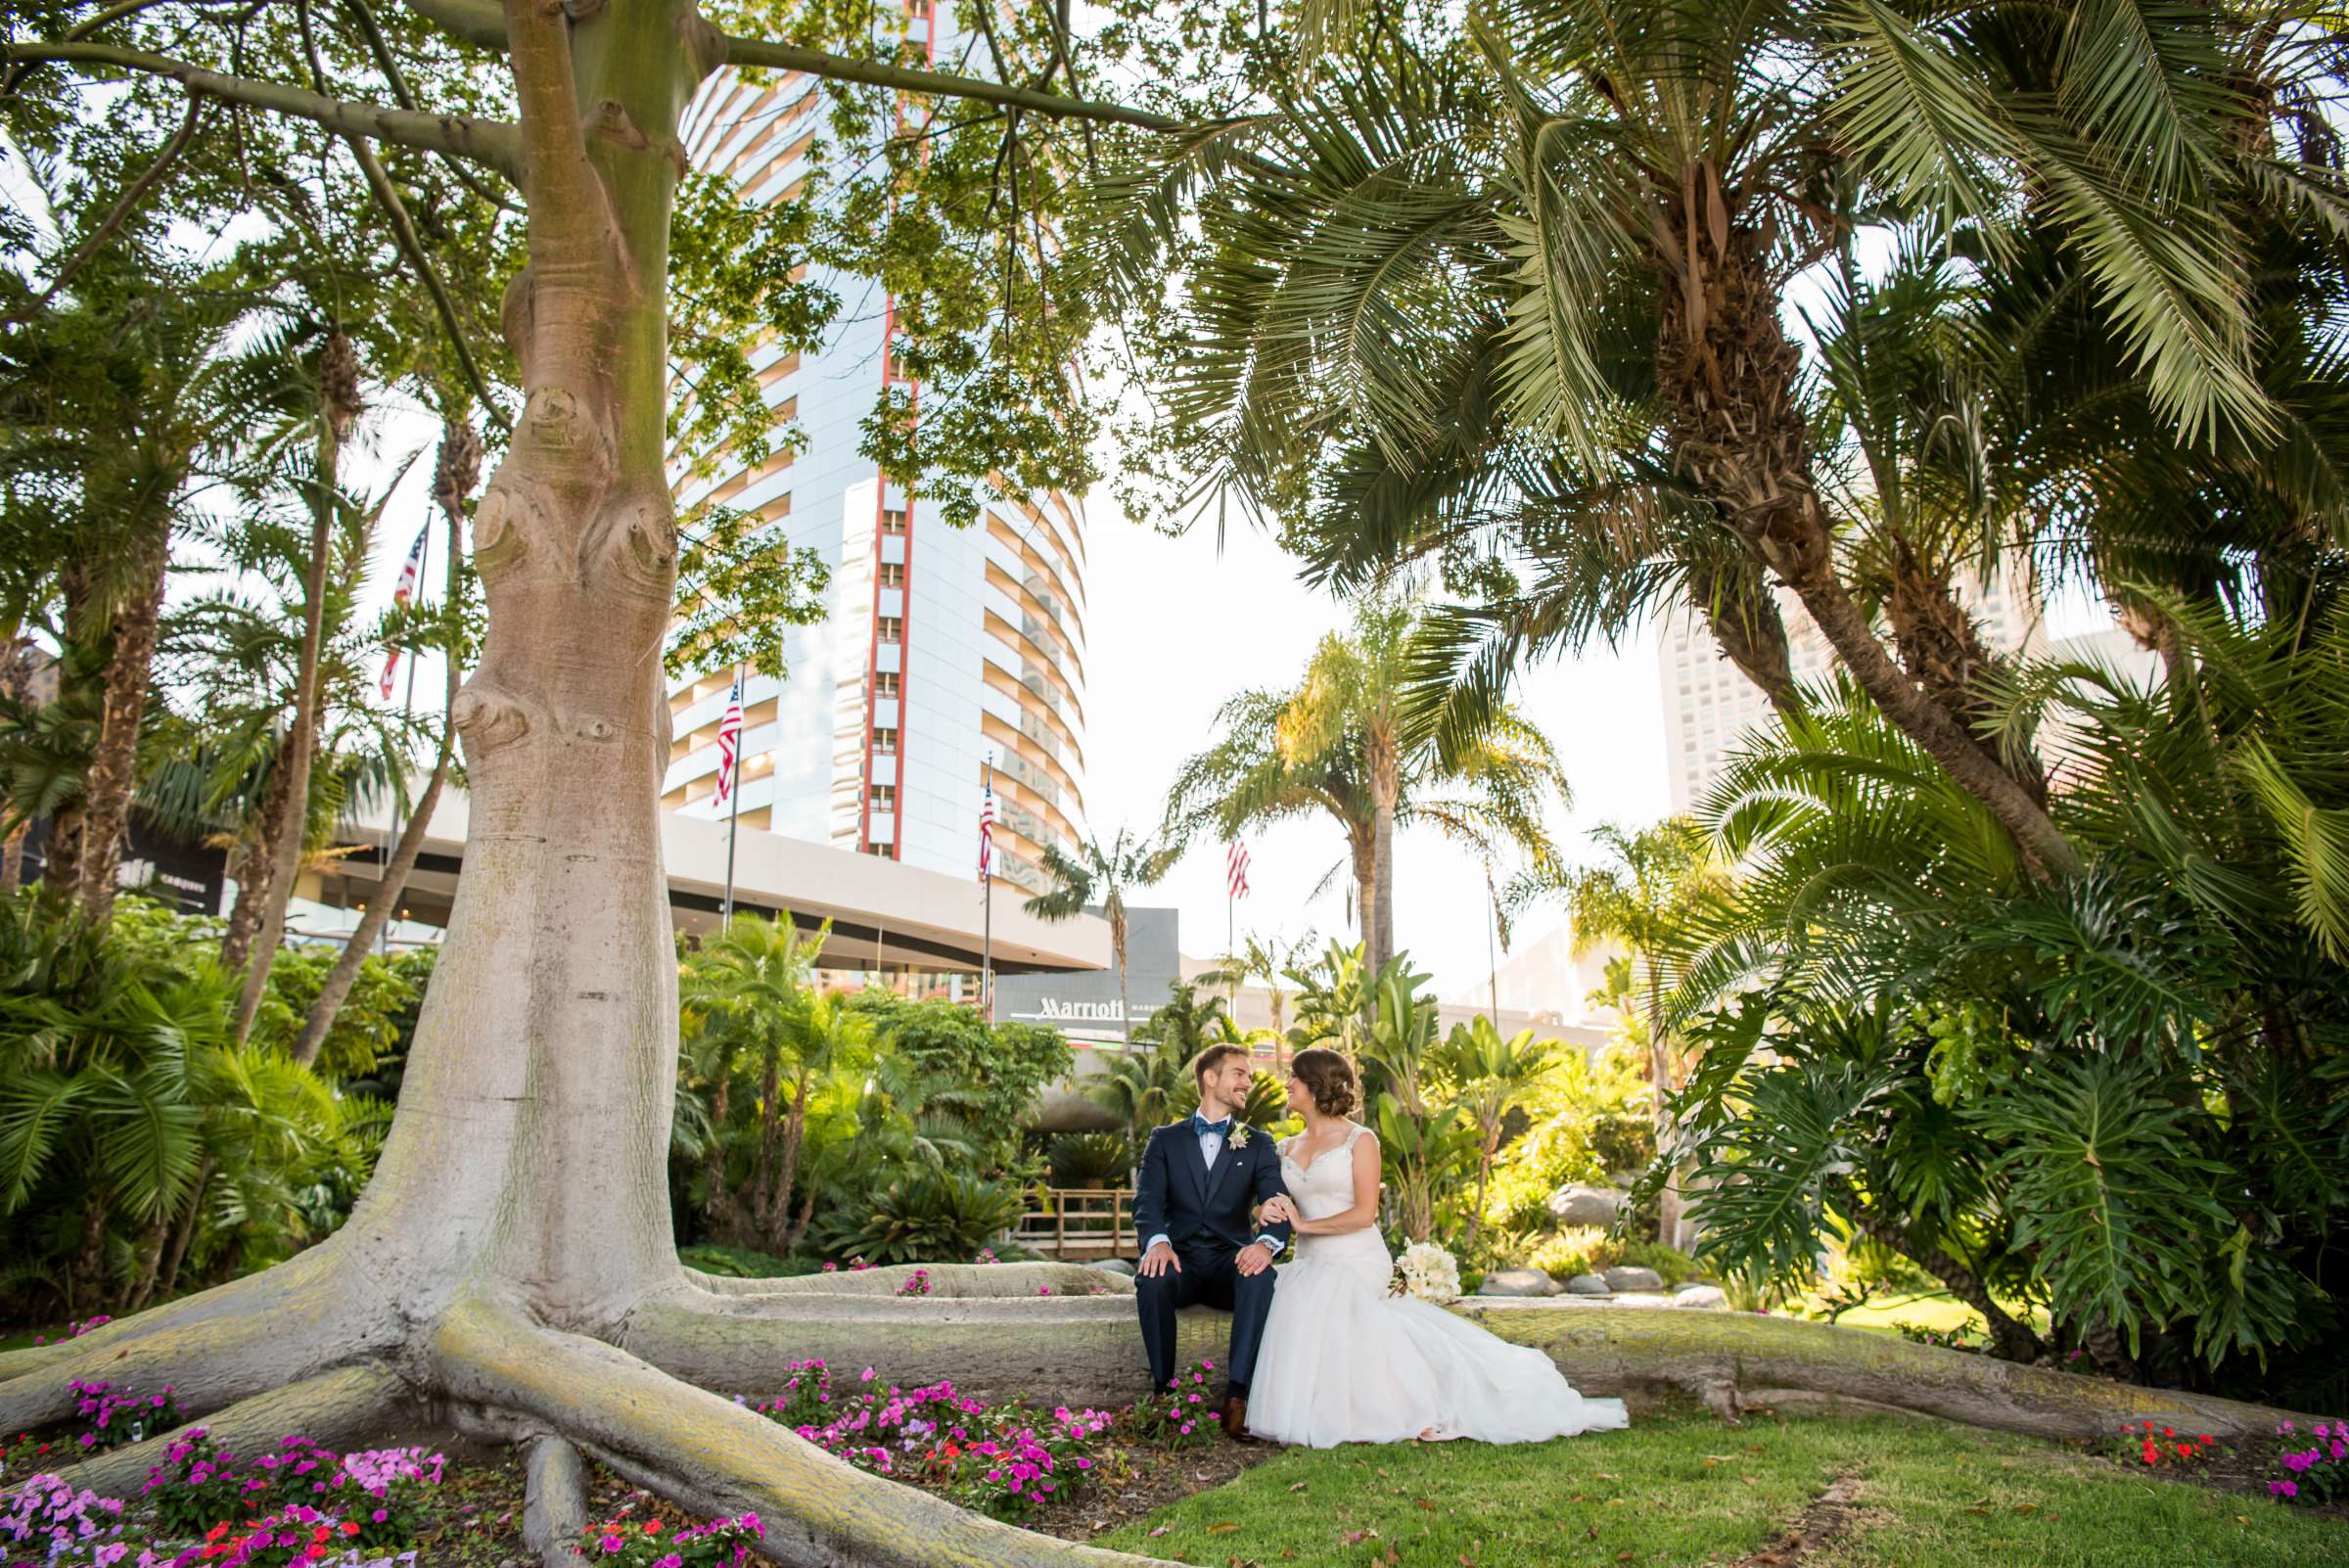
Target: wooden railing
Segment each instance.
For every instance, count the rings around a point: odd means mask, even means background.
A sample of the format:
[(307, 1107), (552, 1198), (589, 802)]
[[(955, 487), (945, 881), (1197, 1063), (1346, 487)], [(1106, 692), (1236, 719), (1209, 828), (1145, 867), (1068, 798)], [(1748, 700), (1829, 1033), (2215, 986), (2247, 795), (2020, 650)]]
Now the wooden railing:
[(1012, 1238), (1018, 1245), (1052, 1257), (1074, 1260), (1090, 1260), (1129, 1256), (1137, 1249), (1131, 1215), (1132, 1189), (1052, 1189), (1032, 1195), (1032, 1206), (1016, 1226)]

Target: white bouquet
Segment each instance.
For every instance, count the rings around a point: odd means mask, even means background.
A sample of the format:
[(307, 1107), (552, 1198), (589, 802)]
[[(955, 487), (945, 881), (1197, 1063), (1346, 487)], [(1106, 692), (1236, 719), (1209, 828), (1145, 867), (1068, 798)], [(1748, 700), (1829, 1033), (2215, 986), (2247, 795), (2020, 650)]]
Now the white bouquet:
[(1406, 1247), (1397, 1265), (1401, 1288), (1396, 1292), (1440, 1305), (1457, 1299), (1461, 1292), (1456, 1259), (1446, 1248), (1432, 1242), (1419, 1242)]

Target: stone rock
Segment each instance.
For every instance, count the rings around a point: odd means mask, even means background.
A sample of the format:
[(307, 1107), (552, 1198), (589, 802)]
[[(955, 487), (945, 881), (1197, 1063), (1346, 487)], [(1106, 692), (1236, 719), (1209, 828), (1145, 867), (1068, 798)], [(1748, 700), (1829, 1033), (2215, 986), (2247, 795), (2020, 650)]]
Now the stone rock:
[(1615, 1292), (1654, 1292), (1663, 1290), (1663, 1279), (1655, 1270), (1644, 1268), (1620, 1266), (1606, 1270), (1603, 1277), (1609, 1289)]
[(1093, 1262), (1089, 1267), (1100, 1271), (1129, 1277), (1135, 1275), (1135, 1267), (1132, 1263), (1123, 1259), (1111, 1258)]
[(1613, 1294), (1605, 1278), (1597, 1274), (1586, 1273), (1573, 1276), (1564, 1285), (1564, 1293), (1582, 1296), (1605, 1296)]
[(1477, 1294), (1488, 1296), (1523, 1297), (1545, 1296), (1554, 1293), (1555, 1285), (1544, 1271), (1532, 1268), (1508, 1268), (1495, 1270), (1487, 1274)]
[(1674, 1294), (1674, 1305), (1681, 1309), (1727, 1311), (1729, 1305), (1725, 1291), (1718, 1286), (1691, 1282), (1681, 1285)]
[(1621, 1213), (1627, 1194), (1615, 1188), (1569, 1183), (1557, 1189), (1547, 1200), (1547, 1207), (1563, 1226), (1610, 1228)]

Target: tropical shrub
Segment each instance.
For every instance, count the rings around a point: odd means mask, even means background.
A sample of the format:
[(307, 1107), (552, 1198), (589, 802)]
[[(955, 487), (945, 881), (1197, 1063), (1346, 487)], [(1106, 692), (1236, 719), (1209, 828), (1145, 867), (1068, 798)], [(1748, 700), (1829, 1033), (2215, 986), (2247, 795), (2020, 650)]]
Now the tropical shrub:
[(794, 1277), (817, 1271), (818, 1261), (803, 1257), (779, 1258), (751, 1249), (732, 1248), (704, 1243), (679, 1249), (679, 1262), (685, 1266), (705, 1273), (726, 1277), (755, 1278)]
[(124, 898), (104, 929), (50, 913), (30, 892), (0, 899), (0, 1212), (13, 1245), (0, 1267), (0, 1306), (29, 1318), (45, 1304), (71, 1316), (135, 1310), (164, 1296), (279, 1260), (336, 1227), (372, 1168), (389, 1108), (295, 1066), (274, 1048), (234, 1041), (235, 984), (190, 937), (203, 929), (139, 899)]
[(1123, 1186), (1129, 1180), (1135, 1162), (1132, 1147), (1122, 1132), (1066, 1133), (1052, 1140), (1047, 1152), (1051, 1184), (1055, 1187)]
[[(1836, 1231), (1867, 1238), (1930, 1272), (1986, 1318), (1995, 1353), (2018, 1359), (2082, 1350), (2102, 1371), (2306, 1405), (2335, 1396), (2345, 1369), (2328, 1249), (2349, 1164), (2349, 917), (2333, 890), (2349, 884), (2334, 824), (2349, 810), (2349, 787), (2323, 760), (2349, 748), (2349, 612), (2332, 605), (2289, 625), (2242, 626), (2173, 601), (2163, 606), (2182, 652), (2169, 689), (2139, 690), (2082, 666), (2024, 670), (2012, 722), (2025, 734), (2059, 715), (2065, 741), (2052, 808), (2092, 858), (2076, 876), (2032, 877), (1998, 825), (1848, 691), (1831, 694), (1731, 768), (1706, 809), (1746, 875), (1687, 954), (1676, 1002), (1706, 1048), (1681, 1109), (1699, 1166), (1705, 1258), (1729, 1269), (1803, 1279)], [(2047, 1342), (2021, 1310), (2035, 1304), (2052, 1314)]]
[(1014, 1187), (955, 1172), (919, 1170), (895, 1178), (859, 1208), (844, 1207), (828, 1215), (818, 1227), (817, 1240), (823, 1252), (837, 1258), (858, 1258), (877, 1266), (967, 1257), (1017, 1222), (1026, 1206), (1022, 1192)]

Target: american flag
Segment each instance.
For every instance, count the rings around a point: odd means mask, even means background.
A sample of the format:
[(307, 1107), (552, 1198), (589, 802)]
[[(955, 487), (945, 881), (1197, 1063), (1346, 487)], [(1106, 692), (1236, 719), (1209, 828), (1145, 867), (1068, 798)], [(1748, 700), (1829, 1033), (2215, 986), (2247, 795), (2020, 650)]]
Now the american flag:
[(742, 673), (738, 668), (731, 691), (728, 704), (720, 720), (717, 737), (720, 758), (715, 797), (716, 804), (723, 807), (730, 800), (735, 786), (744, 717), (742, 705), (743, 689)]
[(1250, 891), (1247, 877), (1249, 855), (1242, 841), (1234, 840), (1227, 847), (1227, 887), (1229, 896), (1234, 899), (1245, 898)]
[(985, 885), (991, 880), (991, 860), (992, 831), (995, 815), (990, 777), (985, 785), (979, 831), (979, 880)]
[[(418, 587), (430, 528), (428, 523), (419, 532), (405, 560), (394, 589), (394, 606), (404, 606), (410, 602)], [(379, 691), (382, 698), (388, 701), (392, 694), (395, 673), (400, 663), (401, 653), (397, 647), (388, 647), (386, 661), (379, 683)]]

